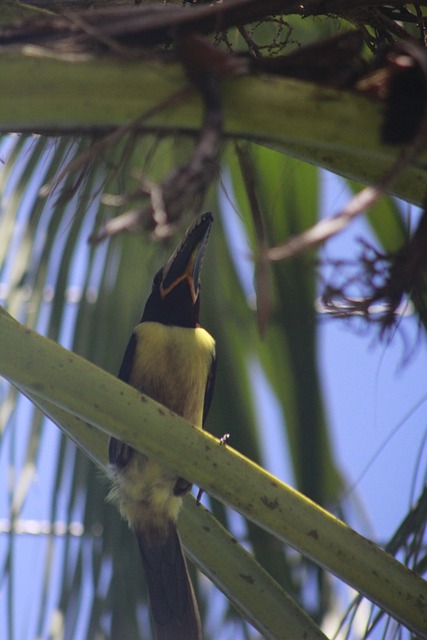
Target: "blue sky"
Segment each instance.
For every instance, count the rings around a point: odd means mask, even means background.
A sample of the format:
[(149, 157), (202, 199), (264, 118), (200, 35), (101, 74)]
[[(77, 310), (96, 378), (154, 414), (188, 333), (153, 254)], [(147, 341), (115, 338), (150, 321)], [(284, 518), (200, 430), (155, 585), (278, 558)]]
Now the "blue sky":
[[(348, 496), (358, 516), (352, 524), (359, 532), (382, 543), (390, 538), (421, 489), (424, 479), (421, 472), (414, 486), (414, 468), (422, 447), (427, 427), (427, 343), (424, 332), (420, 332), (415, 317), (403, 317), (398, 331), (387, 341), (379, 341), (377, 328), (364, 326), (357, 317), (349, 322), (319, 315), (318, 359), (335, 455), (349, 488)], [(260, 416), (264, 415), (263, 424), (269, 424), (274, 433), (266, 441), (284, 441), (281, 411), (259, 367), (254, 363), (252, 374), (256, 383)], [(368, 223), (362, 217), (327, 243), (328, 259), (355, 257), (360, 249), (357, 241), (361, 236), (377, 244)], [(351, 196), (344, 179), (322, 170), (321, 216), (334, 215)], [(228, 201), (232, 189), (225, 175), (227, 197), (221, 201), (227, 212), (224, 221), (233, 240), (233, 255), (242, 257), (250, 255), (241, 224)], [(286, 482), (293, 484), (291, 465), (286, 456), (286, 443), (265, 450), (267, 464), (270, 471)], [(252, 267), (248, 260), (237, 259), (236, 267), (247, 295), (254, 295)], [(426, 468), (427, 450), (421, 457), (419, 469)], [(410, 213), (415, 221), (420, 214), (414, 207)], [(267, 422), (264, 413), (267, 406), (270, 412)]]
[[(336, 456), (352, 490), (351, 495), (358, 500), (366, 520), (366, 534), (382, 542), (389, 538), (407, 511), (412, 500), (415, 464), (422, 448), (427, 426), (427, 345), (424, 332), (419, 332), (415, 317), (403, 317), (397, 332), (389, 340), (379, 341), (377, 328), (364, 329), (356, 319), (350, 323), (326, 318), (320, 323), (319, 360), (326, 394)], [(328, 256), (343, 257), (356, 254), (356, 239), (362, 237), (375, 240), (366, 221), (362, 218), (328, 244)], [(324, 174), (323, 212), (335, 212), (346, 200), (349, 194), (342, 180), (331, 174)], [(424, 479), (421, 471), (416, 483), (415, 497), (420, 491)], [(421, 453), (420, 470), (426, 467), (427, 452)], [(415, 220), (420, 212), (412, 208), (412, 216)]]
[[(414, 318), (402, 318), (402, 329), (393, 338), (390, 344), (379, 343), (373, 331), (356, 331), (356, 325), (321, 317), (319, 325), (319, 361), (326, 398), (334, 450), (340, 468), (351, 489), (350, 499), (357, 507), (355, 520), (352, 524), (358, 531), (380, 542), (388, 540), (407, 511), (413, 490), (414, 467), (424, 440), (427, 424), (427, 378), (426, 374), (427, 348), (424, 333), (417, 343), (417, 326)], [(258, 401), (263, 410), (263, 422), (271, 425), (273, 436), (265, 440), (282, 443), (265, 451), (269, 470), (285, 481), (293, 484), (290, 461), (286, 457), (286, 446), (281, 425), (281, 412), (258, 366), (254, 362), (252, 374), (260, 394)], [(16, 582), (17, 638), (32, 637), (26, 631), (35, 622), (30, 617), (22, 618), (22, 585), (27, 582), (28, 568), (43, 581), (43, 569), (37, 566), (46, 560), (42, 548), (45, 543), (39, 536), (30, 540), (21, 536), (19, 578)], [(370, 233), (367, 224), (361, 219), (328, 244), (328, 257), (354, 255), (356, 237)], [(324, 174), (322, 201), (322, 214), (333, 214), (349, 197), (343, 182), (330, 174)], [(40, 501), (40, 518), (49, 517), (44, 493), (50, 485), (55, 470), (41, 464), (32, 498)], [(62, 336), (62, 344), (70, 347), (76, 306), (70, 304)], [(236, 256), (248, 255), (247, 247), (242, 243), (237, 219), (231, 215), (226, 217), (233, 223), (229, 231), (238, 245)], [(70, 286), (80, 281), (85, 271), (86, 261), (82, 255), (77, 256), (70, 277)], [(249, 296), (252, 290), (251, 271), (247, 261), (239, 260), (239, 267)], [(414, 349), (409, 361), (404, 363), (405, 350), (402, 334)], [(48, 444), (50, 448), (58, 446), (58, 431), (52, 426), (52, 437)], [(1, 492), (0, 519), (7, 504), (7, 490)], [(415, 497), (424, 481), (421, 471), (416, 483)], [(426, 466), (427, 452), (422, 451), (420, 469)], [(8, 449), (4, 447), (1, 463), (7, 464)], [(21, 421), (25, 416), (24, 405), (16, 418)], [(32, 593), (43, 591), (32, 581)], [(265, 406), (269, 411), (269, 420), (265, 420)], [(39, 330), (43, 331), (43, 313)], [(28, 435), (21, 431), (22, 439)], [(58, 549), (63, 542), (57, 540)], [(30, 610), (35, 616), (35, 607)]]

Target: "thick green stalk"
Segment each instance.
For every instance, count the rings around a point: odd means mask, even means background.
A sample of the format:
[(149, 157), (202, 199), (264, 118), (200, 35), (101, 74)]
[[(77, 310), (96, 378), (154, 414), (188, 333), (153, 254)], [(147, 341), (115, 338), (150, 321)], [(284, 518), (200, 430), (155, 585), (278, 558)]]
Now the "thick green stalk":
[(421, 637), (427, 638), (427, 583), (371, 542), (361, 536), (331, 515), (230, 448), (219, 445), (215, 438), (191, 426), (187, 422), (90, 363), (21, 325), (4, 312), (0, 313), (0, 374), (40, 401), (51, 403), (102, 430), (112, 434), (177, 471), (181, 475), (206, 490), (343, 580), (393, 616)]
[[(264, 638), (272, 640), (328, 640), (316, 624), (301, 608), (255, 560), (205, 508), (196, 505), (193, 496), (186, 496), (185, 506), (179, 517), (179, 529), (187, 554), (198, 568), (206, 574), (226, 595), (240, 613), (259, 630)], [(53, 404), (32, 395), (25, 393), (30, 400), (68, 435), (103, 471), (107, 474), (107, 462), (106, 457), (108, 442), (106, 434)]]
[[(128, 60), (109, 57), (98, 58), (71, 56), (61, 59), (42, 57), (40, 48), (26, 47), (25, 54), (0, 54), (0, 74), (5, 87), (0, 104), (0, 131), (39, 131), (54, 133), (81, 133), (132, 126), (137, 130), (158, 129), (164, 131), (198, 131), (202, 116), (200, 99), (195, 90), (190, 87), (180, 63), (165, 64), (157, 60)], [(322, 87), (317, 84), (274, 76), (256, 75), (241, 77), (230, 77), (222, 82), (222, 98), (226, 134), (255, 140), (291, 155), (365, 183), (372, 183), (383, 177), (398, 156), (399, 148), (379, 143), (383, 105), (353, 92)], [(392, 192), (413, 203), (422, 203), (427, 176), (426, 163), (411, 163), (396, 182)]]

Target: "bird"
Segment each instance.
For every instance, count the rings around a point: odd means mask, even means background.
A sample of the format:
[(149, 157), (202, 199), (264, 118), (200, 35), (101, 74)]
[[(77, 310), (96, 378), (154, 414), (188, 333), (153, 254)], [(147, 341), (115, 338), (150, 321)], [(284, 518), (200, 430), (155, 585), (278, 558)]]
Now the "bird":
[[(205, 212), (196, 218), (167, 262), (156, 274), (140, 322), (134, 329), (127, 346), (117, 377), (177, 413), (197, 427), (202, 428), (210, 407), (215, 382), (216, 366), (215, 340), (199, 323), (201, 268), (213, 220), (212, 212)], [(111, 436), (109, 443), (109, 458), (113, 487), (108, 498), (117, 504), (121, 514), (136, 535), (146, 580), (153, 629), (156, 640), (201, 640), (203, 636), (198, 608), (176, 525), (183, 497), (192, 487), (191, 483), (180, 477), (174, 472)]]

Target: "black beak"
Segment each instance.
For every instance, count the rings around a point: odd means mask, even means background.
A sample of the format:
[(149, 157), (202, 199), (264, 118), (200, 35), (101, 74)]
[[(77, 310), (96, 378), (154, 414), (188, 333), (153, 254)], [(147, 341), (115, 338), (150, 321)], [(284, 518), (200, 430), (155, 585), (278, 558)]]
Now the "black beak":
[(166, 264), (163, 270), (163, 276), (160, 288), (160, 294), (162, 298), (166, 297), (180, 282), (187, 279), (189, 285), (192, 299), (194, 304), (198, 297), (200, 289), (200, 276), (202, 264), (213, 219), (211, 212), (205, 212), (197, 218), (189, 229), (171, 257)]

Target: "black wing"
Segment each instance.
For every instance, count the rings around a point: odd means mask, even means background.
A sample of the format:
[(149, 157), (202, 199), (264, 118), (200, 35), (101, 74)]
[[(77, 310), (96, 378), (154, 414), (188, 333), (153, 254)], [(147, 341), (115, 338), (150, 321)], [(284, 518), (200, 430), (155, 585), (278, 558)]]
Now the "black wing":
[(130, 378), (132, 370), (136, 347), (137, 340), (136, 339), (135, 333), (132, 333), (126, 348), (119, 371), (118, 376), (119, 379), (125, 382), (128, 382)]
[(214, 392), (217, 364), (217, 360), (216, 355), (213, 355), (210, 371), (207, 380), (205, 394), (204, 398), (203, 419), (203, 426), (205, 422), (210, 408), (210, 407)]
[[(129, 461), (133, 450), (129, 446), (113, 437), (111, 437), (109, 441), (109, 462), (120, 467), (124, 467)], [(121, 380), (125, 382), (129, 381), (131, 375), (133, 364), (136, 347), (136, 338), (134, 333), (132, 333), (126, 348), (124, 356), (119, 370), (118, 377)]]

